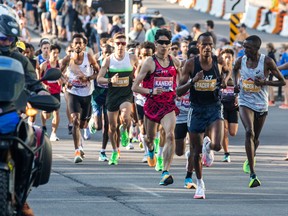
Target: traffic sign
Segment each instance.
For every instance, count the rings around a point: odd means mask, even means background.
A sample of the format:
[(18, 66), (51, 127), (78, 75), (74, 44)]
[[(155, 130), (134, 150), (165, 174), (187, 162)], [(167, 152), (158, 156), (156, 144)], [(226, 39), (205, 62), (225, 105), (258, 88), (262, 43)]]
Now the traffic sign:
[(232, 13), (234, 14), (239, 13), (243, 13), (245, 12), (245, 8), (246, 0), (226, 0), (225, 5), (225, 13)]

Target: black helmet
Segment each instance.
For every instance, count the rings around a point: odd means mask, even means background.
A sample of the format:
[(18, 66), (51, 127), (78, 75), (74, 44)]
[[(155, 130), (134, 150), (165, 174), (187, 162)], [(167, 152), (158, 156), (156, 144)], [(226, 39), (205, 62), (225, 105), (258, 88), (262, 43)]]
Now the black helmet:
[(12, 17), (8, 15), (3, 14), (1, 15), (0, 16), (0, 33), (8, 37), (19, 37), (20, 35), (20, 29), (19, 25), (16, 20)]

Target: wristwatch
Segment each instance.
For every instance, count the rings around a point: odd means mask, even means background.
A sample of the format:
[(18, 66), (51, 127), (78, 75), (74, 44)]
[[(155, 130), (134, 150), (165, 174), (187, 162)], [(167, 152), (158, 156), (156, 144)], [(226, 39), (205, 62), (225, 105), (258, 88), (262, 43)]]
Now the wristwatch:
[(149, 95), (152, 96), (153, 94), (153, 89), (149, 89)]
[(192, 86), (194, 85), (193, 78), (192, 79), (191, 77), (189, 81)]

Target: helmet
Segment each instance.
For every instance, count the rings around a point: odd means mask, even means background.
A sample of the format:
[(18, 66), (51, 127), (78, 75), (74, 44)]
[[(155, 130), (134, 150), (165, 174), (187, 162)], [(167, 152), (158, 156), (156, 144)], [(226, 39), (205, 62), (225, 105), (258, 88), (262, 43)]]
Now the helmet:
[(4, 14), (7, 15), (11, 16), (19, 23), (20, 20), (18, 15), (15, 10), (14, 10), (10, 7), (6, 5), (2, 4), (0, 4), (0, 15)]
[(8, 37), (19, 37), (20, 35), (20, 27), (18, 23), (15, 18), (14, 18), (10, 16), (5, 14), (1, 14), (0, 17), (0, 33)]

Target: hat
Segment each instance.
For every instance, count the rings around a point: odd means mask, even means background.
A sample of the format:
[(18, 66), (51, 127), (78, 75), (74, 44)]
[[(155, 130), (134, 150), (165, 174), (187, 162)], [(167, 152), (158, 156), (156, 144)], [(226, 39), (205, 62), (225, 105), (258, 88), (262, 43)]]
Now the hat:
[(225, 44), (229, 43), (228, 39), (224, 38), (220, 38), (222, 39), (219, 39), (219, 41), (225, 43)]
[(20, 41), (17, 41), (16, 44), (17, 47), (24, 51), (25, 49), (26, 51), (26, 46), (24, 42)]
[(238, 28), (242, 27), (243, 28), (247, 28), (247, 27), (243, 22), (242, 24), (240, 23), (236, 25)]
[(100, 6), (97, 10), (97, 12), (104, 12), (103, 8), (101, 7)]
[(236, 41), (232, 44), (237, 47), (242, 47), (243, 46), (243, 42), (241, 41)]

